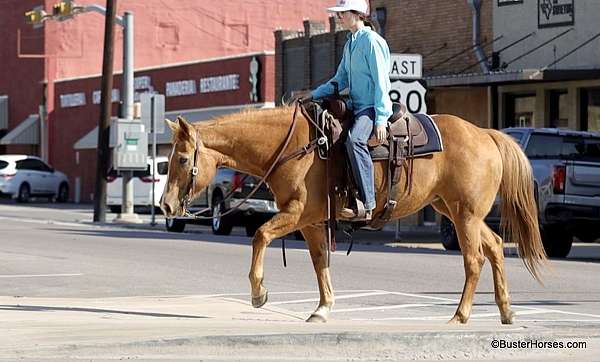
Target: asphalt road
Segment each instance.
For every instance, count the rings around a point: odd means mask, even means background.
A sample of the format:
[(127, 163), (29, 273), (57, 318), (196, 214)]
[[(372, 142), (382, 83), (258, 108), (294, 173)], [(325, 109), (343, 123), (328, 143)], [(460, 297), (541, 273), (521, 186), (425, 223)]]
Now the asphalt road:
[[(173, 234), (158, 230), (142, 230), (117, 227), (101, 227), (75, 222), (64, 214), (79, 212), (74, 210), (55, 211), (54, 219), (24, 216), (22, 206), (0, 205), (0, 295), (17, 301), (21, 298), (61, 298), (66, 304), (70, 300), (103, 300), (126, 297), (171, 298), (214, 295), (241, 303), (249, 302), (248, 272), (251, 254), (250, 239), (244, 236), (218, 237), (200, 229), (193, 233)], [(375, 322), (387, 323), (392, 328), (425, 323), (442, 326), (454, 313), (464, 281), (462, 256), (423, 244), (397, 244), (393, 247), (385, 245), (356, 245), (350, 257), (341, 250), (333, 254), (331, 273), (338, 299), (331, 319), (354, 325)], [(600, 260), (552, 260), (544, 273), (545, 286), (538, 284), (526, 271), (520, 259), (510, 255), (505, 259), (509, 288), (519, 328), (543, 328), (554, 333), (573, 331), (583, 340), (596, 338), (600, 324)], [(307, 317), (316, 306), (318, 298), (317, 286), (309, 255), (302, 241), (287, 241), (287, 268), (282, 267), (281, 242), (277, 239), (268, 250), (265, 259), (265, 284), (270, 293), (269, 306), (300, 320)], [(486, 263), (479, 283), (471, 323), (500, 329), (499, 317), (494, 301), (493, 287), (490, 268)], [(0, 312), (11, 318), (16, 312), (6, 305), (0, 306)], [(31, 215), (41, 211), (31, 206)]]

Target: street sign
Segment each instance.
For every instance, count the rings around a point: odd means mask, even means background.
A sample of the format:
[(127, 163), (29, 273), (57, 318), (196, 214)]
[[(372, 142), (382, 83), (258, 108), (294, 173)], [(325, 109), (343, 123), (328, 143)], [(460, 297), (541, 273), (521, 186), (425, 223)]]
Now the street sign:
[(422, 56), (419, 54), (407, 54), (391, 53), (391, 67), (389, 75), (391, 79), (395, 80), (398, 79), (422, 79)]
[(164, 133), (165, 129), (165, 96), (160, 94), (144, 93), (140, 95), (141, 111), (141, 121), (149, 132), (155, 132), (158, 134)]
[(391, 80), (391, 86), (390, 97), (393, 102), (398, 102), (406, 105), (409, 112), (414, 113), (427, 113), (427, 107), (425, 102), (426, 88), (422, 85), (420, 81), (413, 81), (407, 82), (400, 80)]

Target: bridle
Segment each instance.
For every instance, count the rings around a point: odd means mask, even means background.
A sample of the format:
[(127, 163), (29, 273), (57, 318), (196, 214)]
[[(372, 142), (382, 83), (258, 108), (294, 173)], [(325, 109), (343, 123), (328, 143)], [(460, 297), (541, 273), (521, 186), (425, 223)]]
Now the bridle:
[[(299, 99), (296, 103), (291, 125), (287, 135), (279, 151), (275, 160), (271, 165), (265, 174), (245, 198), (234, 207), (229, 209), (225, 212), (217, 215), (207, 216), (199, 216), (211, 209), (209, 207), (193, 213), (189, 212), (189, 205), (193, 199), (194, 191), (196, 182), (196, 178), (199, 172), (197, 165), (200, 153), (200, 139), (198, 130), (196, 130), (196, 140), (192, 168), (190, 172), (190, 181), (187, 187), (182, 204), (183, 211), (185, 216), (196, 219), (209, 219), (220, 218), (236, 211), (254, 195), (265, 182), (272, 173), (276, 167), (292, 159), (306, 155), (314, 151), (318, 144), (322, 143), (324, 135), (315, 137), (306, 145), (298, 149), (285, 157), (283, 155), (291, 140), (296, 127), (299, 108), (304, 118), (319, 129), (319, 128), (307, 113), (305, 108)], [(222, 200), (226, 200), (232, 196), (236, 189), (235, 184), (228, 194)], [(242, 185), (250, 175), (245, 175), (240, 182)]]

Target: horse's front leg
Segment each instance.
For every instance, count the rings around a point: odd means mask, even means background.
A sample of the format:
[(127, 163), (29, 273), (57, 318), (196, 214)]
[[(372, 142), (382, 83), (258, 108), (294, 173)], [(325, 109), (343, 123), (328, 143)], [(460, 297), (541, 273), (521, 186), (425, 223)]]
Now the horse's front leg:
[(263, 285), (264, 271), (263, 267), (265, 250), (274, 238), (283, 236), (295, 230), (297, 224), (304, 209), (304, 202), (306, 198), (306, 191), (301, 191), (280, 208), (280, 212), (275, 215), (258, 229), (252, 241), (253, 250), (252, 257), (252, 262), (249, 276), (251, 287), (252, 305), (257, 308), (262, 307), (267, 301), (268, 297), (267, 290)]

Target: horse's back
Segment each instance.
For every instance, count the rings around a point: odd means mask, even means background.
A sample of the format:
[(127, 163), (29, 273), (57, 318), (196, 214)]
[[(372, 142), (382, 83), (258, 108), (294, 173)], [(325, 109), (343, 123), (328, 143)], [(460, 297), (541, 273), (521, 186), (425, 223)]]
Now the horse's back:
[[(452, 184), (463, 192), (470, 191), (463, 188), (470, 188), (472, 193), (483, 192), (493, 186), (495, 195), (502, 175), (502, 161), (498, 148), (490, 135), (488, 129), (482, 128), (457, 116), (442, 114), (432, 116), (442, 136), (444, 151), (437, 156), (438, 169), (445, 184)], [(457, 188), (454, 192), (459, 192)]]

